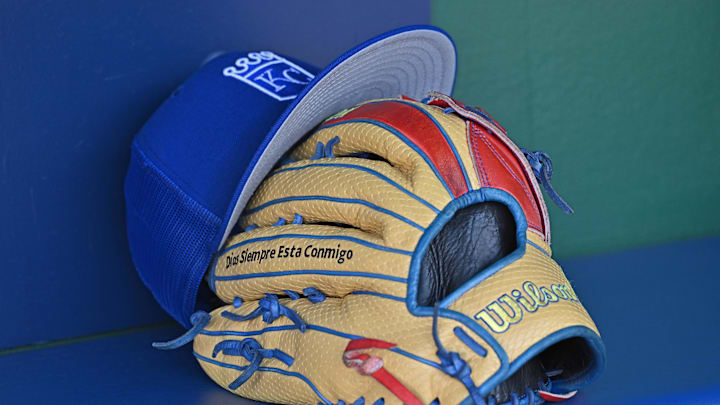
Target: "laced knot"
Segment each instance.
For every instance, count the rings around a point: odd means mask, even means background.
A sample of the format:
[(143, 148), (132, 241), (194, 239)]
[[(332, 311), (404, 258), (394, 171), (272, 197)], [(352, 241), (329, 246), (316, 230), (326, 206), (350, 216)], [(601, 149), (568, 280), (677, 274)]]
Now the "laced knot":
[(437, 347), (437, 355), (441, 362), (441, 369), (447, 374), (457, 379), (465, 385), (473, 401), (477, 405), (487, 405), (471, 378), (471, 368), (463, 358), (456, 352), (448, 352), (441, 343), (437, 330), (437, 324), (439, 309), (437, 303), (434, 308), (432, 332), (434, 341)]
[(562, 199), (562, 198), (554, 189), (550, 181), (552, 176), (553, 168), (551, 159), (549, 155), (542, 151), (538, 151), (530, 152), (524, 149), (520, 149), (526, 157), (533, 171), (535, 176), (541, 183), (543, 187), (555, 204), (567, 214), (572, 214), (574, 211), (570, 205)]
[(308, 300), (313, 303), (318, 303), (324, 301), (326, 297), (322, 292), (317, 289), (313, 287), (308, 287), (304, 289), (303, 288), (303, 293)]
[(453, 377), (462, 380), (470, 376), (471, 370), (467, 362), (463, 360), (457, 352), (450, 352), (438, 350), (437, 354), (441, 362), (441, 366), (444, 372)]
[[(221, 316), (227, 319), (240, 322), (256, 318), (262, 316), (263, 321), (267, 323), (272, 323), (280, 317), (284, 316), (290, 319), (303, 334), (307, 328), (306, 324), (295, 311), (280, 303), (278, 296), (274, 294), (266, 293), (264, 297), (259, 300), (258, 307), (247, 315), (240, 315), (227, 311), (222, 311)], [(318, 303), (324, 301), (326, 297), (322, 292), (313, 287), (308, 287), (303, 290), (303, 294), (311, 303)], [(299, 299), (301, 295), (296, 292), (288, 290), (283, 291), (293, 300)], [(239, 308), (242, 304), (241, 298), (236, 298), (233, 303), (235, 308)]]
[(293, 365), (294, 359), (278, 349), (264, 349), (254, 338), (246, 338), (241, 341), (237, 340), (227, 340), (219, 342), (213, 349), (212, 356), (214, 358), (220, 353), (233, 356), (241, 356), (250, 362), (250, 363), (241, 374), (239, 377), (229, 384), (228, 388), (235, 390), (248, 380), (258, 369), (262, 361), (266, 358), (274, 358), (279, 360), (289, 366)]
[(284, 316), (288, 318), (304, 333), (306, 329), (306, 325), (296, 312), (280, 303), (278, 297), (273, 294), (266, 293), (264, 297), (259, 300), (257, 308), (247, 315), (241, 315), (235, 314), (229, 311), (224, 311), (220, 314), (224, 318), (239, 322), (257, 318), (257, 317), (262, 316), (263, 321), (267, 323), (272, 323), (280, 317)]
[[(310, 302), (314, 303), (318, 303), (324, 301), (326, 297), (321, 291), (313, 287), (308, 287), (304, 289), (303, 288), (302, 293)], [(283, 290), (288, 296), (292, 300), (296, 300), (300, 298), (300, 294), (294, 291), (290, 290)]]
[(340, 138), (337, 136), (328, 141), (324, 146), (322, 142), (317, 142), (315, 153), (309, 160), (315, 160), (323, 158), (331, 158), (335, 157), (334, 152), (334, 147), (338, 142), (339, 144)]

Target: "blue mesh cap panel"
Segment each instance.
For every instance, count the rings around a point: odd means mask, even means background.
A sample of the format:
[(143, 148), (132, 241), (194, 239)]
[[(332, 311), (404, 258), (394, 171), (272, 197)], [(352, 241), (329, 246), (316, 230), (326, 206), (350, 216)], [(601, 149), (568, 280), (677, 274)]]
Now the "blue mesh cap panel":
[[(288, 72), (303, 69), (312, 74), (318, 70), (303, 63), (265, 51), (259, 52), (237, 52), (220, 55), (206, 63), (172, 93), (145, 124), (135, 138), (136, 143), (150, 161), (189, 196), (218, 216), (223, 217), (231, 204), (234, 193), (254, 155), (273, 125), (292, 100), (305, 86), (312, 76)], [(256, 62), (247, 55), (269, 55), (273, 60), (260, 59)], [(250, 61), (246, 65), (237, 61)], [(296, 65), (299, 69), (292, 67), (289, 63)], [(275, 81), (272, 87), (270, 78)]]
[(228, 211), (234, 208), (233, 193), (241, 185), (243, 174), (248, 168), (257, 149), (280, 114), (313, 77), (315, 67), (266, 51), (223, 54), (207, 62), (168, 97), (135, 137), (131, 161), (126, 180), (127, 225), (132, 257), (140, 277), (164, 309), (185, 326), (189, 326), (189, 316), (195, 309), (197, 292), (204, 273), (223, 236), (229, 218)]
[(127, 227), (132, 258), (142, 280), (165, 310), (186, 327), (190, 327), (189, 318), (194, 309), (198, 286), (216, 248), (208, 242), (224, 230), (219, 218), (186, 194), (163, 173), (133, 144), (131, 159), (125, 183)]

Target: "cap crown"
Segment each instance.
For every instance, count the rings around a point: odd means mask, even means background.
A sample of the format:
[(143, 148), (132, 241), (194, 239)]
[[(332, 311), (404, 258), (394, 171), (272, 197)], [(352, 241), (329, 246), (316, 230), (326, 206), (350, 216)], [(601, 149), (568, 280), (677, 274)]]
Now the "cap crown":
[(131, 160), (125, 184), (128, 235), (132, 257), (140, 276), (166, 311), (187, 326), (190, 313), (194, 310), (196, 292), (202, 276), (222, 238), (234, 195), (258, 149), (279, 116), (312, 79), (317, 68), (266, 51), (229, 53), (212, 59), (174, 91), (143, 127), (133, 142)]

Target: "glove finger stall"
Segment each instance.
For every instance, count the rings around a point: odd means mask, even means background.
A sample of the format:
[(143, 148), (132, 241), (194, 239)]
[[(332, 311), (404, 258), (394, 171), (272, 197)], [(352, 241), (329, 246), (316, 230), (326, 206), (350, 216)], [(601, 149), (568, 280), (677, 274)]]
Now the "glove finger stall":
[(320, 225), (290, 224), (285, 226), (260, 228), (233, 236), (224, 250), (220, 252), (209, 273), (209, 283), (219, 298), (230, 304), (236, 296), (246, 300), (258, 300), (266, 293), (285, 295), (284, 290), (300, 291), (309, 286), (318, 287), (328, 296), (342, 297), (353, 292), (362, 291), (404, 296), (407, 289), (407, 275), (412, 253), (406, 250), (388, 247), (384, 241), (375, 235), (355, 229)]
[[(432, 335), (432, 318), (417, 318), (409, 314), (401, 302), (381, 297), (364, 295), (351, 295), (342, 299), (328, 298), (322, 302), (314, 304), (305, 299), (280, 299), (280, 304), (296, 312), (306, 325), (304, 334), (288, 317), (281, 317), (269, 324), (259, 318), (243, 321), (234, 321), (228, 313), (246, 316), (257, 308), (257, 302), (246, 302), (241, 308), (223, 307), (213, 312), (211, 323), (195, 338), (194, 349), (199, 363), (218, 384), (244, 397), (276, 403), (291, 403), (314, 404), (321, 402), (337, 403), (341, 400), (350, 403), (361, 397), (370, 404), (381, 398), (388, 404), (401, 404), (395, 395), (371, 377), (360, 373), (344, 364), (342, 355), (351, 340), (369, 338), (397, 344), (393, 349), (367, 349), (362, 352), (381, 359), (385, 370), (390, 373), (424, 403), (430, 403), (437, 397), (441, 403), (459, 403), (468, 395), (460, 381), (451, 378), (441, 369)], [(500, 364), (496, 355), (491, 352), (482, 357), (456, 338), (452, 330), (461, 324), (453, 320), (440, 318), (438, 322), (438, 332), (447, 349), (457, 353), (471, 365), (473, 381), (486, 380)], [(289, 366), (276, 358), (264, 358), (260, 364), (261, 369), (253, 374), (246, 382), (236, 389), (228, 388), (252, 361), (231, 352), (219, 350), (228, 341), (241, 341), (248, 338), (255, 339), (264, 350), (278, 350), (291, 356), (294, 362)], [(476, 334), (468, 333), (487, 346)], [(383, 313), (382, 321), (378, 319), (377, 313)]]
[(407, 248), (412, 241), (416, 241), (435, 216), (435, 212), (423, 203), (419, 197), (389, 176), (392, 172), (386, 163), (352, 158), (335, 158), (298, 162), (282, 167), (265, 180), (250, 202), (242, 219), (242, 225), (271, 226), (281, 217), (291, 222), (295, 214), (301, 215), (304, 223), (332, 223), (359, 229), (379, 236), (396, 248)]

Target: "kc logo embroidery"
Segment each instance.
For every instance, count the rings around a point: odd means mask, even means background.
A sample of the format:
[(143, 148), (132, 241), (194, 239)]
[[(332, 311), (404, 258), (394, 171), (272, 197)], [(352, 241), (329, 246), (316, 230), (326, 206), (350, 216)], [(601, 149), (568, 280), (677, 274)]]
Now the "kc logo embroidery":
[(238, 58), (233, 66), (229, 66), (222, 70), (225, 77), (231, 77), (241, 81), (274, 98), (279, 101), (293, 100), (314, 77), (311, 73), (288, 60), (268, 51), (248, 53), (246, 57)]

